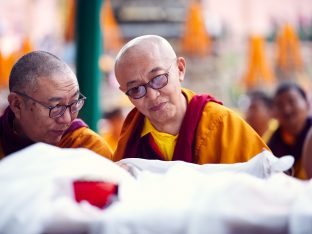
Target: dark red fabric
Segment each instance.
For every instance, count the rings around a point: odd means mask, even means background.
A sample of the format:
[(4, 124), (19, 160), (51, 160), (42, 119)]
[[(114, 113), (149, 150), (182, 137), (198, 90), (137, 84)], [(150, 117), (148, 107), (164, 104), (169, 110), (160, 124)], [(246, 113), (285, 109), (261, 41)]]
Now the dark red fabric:
[(143, 128), (144, 124), (144, 117), (145, 116), (141, 115), (138, 122), (137, 127), (133, 132), (127, 144), (127, 146), (125, 152), (125, 157), (123, 158), (134, 158), (153, 159), (164, 160), (158, 148), (151, 135), (152, 134), (148, 134), (142, 137), (141, 136), (141, 132)]
[(74, 122), (73, 120), (69, 128), (64, 132), (63, 136), (67, 134), (68, 133), (73, 132), (78, 129), (82, 127), (88, 127), (88, 126), (83, 120), (79, 119), (75, 119)]
[(11, 107), (7, 107), (4, 112), (4, 113), (0, 118), (0, 138), (4, 154), (7, 155), (15, 152), (33, 144), (34, 142), (26, 138), (23, 138), (13, 132), (13, 126), (14, 114), (10, 108)]
[(207, 102), (212, 101), (221, 104), (223, 103), (219, 101), (213, 97), (209, 95), (195, 95), (191, 100), (189, 104), (183, 121), (179, 133), (179, 137), (178, 137), (173, 156), (173, 160), (179, 160), (187, 162), (193, 162), (193, 152), (196, 134), (196, 130), (199, 122), (201, 118), (203, 110)]
[(75, 199), (77, 202), (86, 201), (90, 203), (90, 204), (99, 208), (103, 208), (109, 204), (112, 196), (117, 195), (118, 191), (118, 185), (114, 183), (99, 181), (79, 181), (79, 180), (73, 182), (73, 187), (74, 191)]
[[(35, 143), (36, 142), (34, 142), (27, 138), (21, 137), (19, 135), (15, 134), (13, 130), (13, 126), (14, 114), (10, 108), (11, 107), (7, 107), (4, 112), (3, 114), (0, 118), (0, 141), (5, 155), (11, 154)], [(77, 129), (83, 127), (88, 127), (86, 123), (85, 123), (80, 119), (75, 119), (71, 124), (64, 134), (75, 131)]]
[[(221, 104), (223, 103), (219, 101), (213, 97), (209, 95), (195, 95), (191, 100), (187, 108), (186, 113), (181, 126), (174, 153), (173, 160), (180, 160), (188, 162), (193, 162), (193, 151), (196, 133), (197, 126), (201, 117), (204, 108), (207, 102), (212, 101)], [(163, 156), (161, 155), (160, 151), (151, 134), (148, 134), (141, 138), (141, 134), (144, 124), (144, 117), (145, 116), (141, 115), (137, 124), (137, 126), (130, 137), (124, 154), (124, 158), (136, 158), (153, 159), (164, 160)]]

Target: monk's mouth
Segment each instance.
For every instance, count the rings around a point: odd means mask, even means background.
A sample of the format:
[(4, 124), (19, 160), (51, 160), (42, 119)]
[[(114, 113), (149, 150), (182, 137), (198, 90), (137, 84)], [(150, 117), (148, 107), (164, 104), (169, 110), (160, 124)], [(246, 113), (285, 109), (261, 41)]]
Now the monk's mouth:
[(153, 107), (150, 108), (151, 111), (159, 111), (160, 110), (165, 106), (166, 102), (165, 102), (158, 104), (153, 106)]

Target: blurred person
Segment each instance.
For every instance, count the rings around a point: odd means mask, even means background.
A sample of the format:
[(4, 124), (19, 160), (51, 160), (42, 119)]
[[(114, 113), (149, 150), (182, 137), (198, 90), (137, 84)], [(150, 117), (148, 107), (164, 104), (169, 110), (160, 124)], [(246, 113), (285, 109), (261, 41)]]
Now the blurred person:
[(312, 177), (312, 129), (311, 127), (307, 135), (305, 140), (303, 149), (302, 158), (303, 167), (306, 173), (307, 179), (311, 179)]
[(279, 126), (270, 139), (268, 145), (275, 156), (280, 157), (284, 155), (292, 155), (295, 159), (295, 163), (293, 169), (293, 175), (298, 178), (305, 179), (305, 174), (302, 165), (301, 157), (303, 148), (303, 144), (308, 132), (308, 131), (312, 124), (312, 118), (308, 116), (309, 106), (305, 91), (297, 84), (293, 82), (286, 82), (279, 85), (276, 90), (273, 100), (273, 108), (274, 114), (278, 122)]
[(245, 118), (246, 120), (262, 138), (267, 143), (272, 134), (277, 128), (277, 121), (273, 118), (272, 109), (272, 101), (271, 97), (264, 92), (260, 90), (255, 90), (248, 93), (249, 103), (247, 109), (245, 113)]
[(112, 153), (111, 149), (101, 136), (92, 131), (81, 119), (77, 119), (78, 113), (83, 106), (86, 98), (80, 91), (77, 79), (75, 75), (68, 65), (54, 55), (43, 51), (33, 51), (23, 56), (16, 62), (11, 71), (9, 79), (9, 90), (8, 99), (9, 105), (0, 118), (0, 158), (22, 149), (36, 142), (41, 142), (65, 148), (76, 148), (80, 147), (87, 148), (101, 155), (111, 159)]
[(172, 47), (166, 39), (155, 35), (144, 35), (136, 38), (127, 43), (117, 55), (115, 65), (115, 74), (121, 90), (127, 95), (135, 107), (126, 117), (114, 156), (115, 161), (130, 157), (171, 161), (178, 160), (200, 164), (211, 163), (232, 163), (246, 161), (263, 150), (268, 148), (257, 133), (240, 117), (233, 111), (225, 107), (218, 101), (210, 95), (197, 95), (190, 90), (180, 87), (186, 73), (186, 60), (182, 57), (178, 57)]
[(118, 139), (120, 135), (121, 129), (123, 124), (124, 118), (121, 108), (114, 108), (114, 109), (108, 112), (104, 113), (104, 119), (107, 120), (107, 125), (108, 123), (107, 129), (102, 132), (102, 135), (103, 137), (113, 150), (115, 150), (117, 145)]

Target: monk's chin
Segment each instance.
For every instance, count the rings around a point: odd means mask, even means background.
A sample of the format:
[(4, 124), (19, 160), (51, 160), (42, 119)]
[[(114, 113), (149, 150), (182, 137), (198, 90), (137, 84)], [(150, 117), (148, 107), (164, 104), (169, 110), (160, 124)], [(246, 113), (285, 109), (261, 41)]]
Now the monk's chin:
[(61, 140), (61, 137), (63, 136), (59, 136), (55, 137), (47, 139), (44, 141), (42, 142), (44, 143), (52, 145), (57, 146), (58, 144)]
[(163, 112), (165, 113), (160, 113), (153, 115), (153, 120), (159, 123), (162, 123), (167, 124), (169, 121), (170, 123), (173, 118), (174, 120), (174, 116), (167, 112)]

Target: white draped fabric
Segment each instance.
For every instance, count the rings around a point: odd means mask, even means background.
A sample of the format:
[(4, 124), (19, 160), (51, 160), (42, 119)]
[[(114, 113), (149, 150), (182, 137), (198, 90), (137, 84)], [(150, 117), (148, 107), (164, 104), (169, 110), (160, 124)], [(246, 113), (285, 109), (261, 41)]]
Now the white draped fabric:
[[(181, 162), (166, 162), (154, 160), (126, 159), (118, 162), (122, 167), (86, 149), (62, 149), (41, 143), (39, 143), (11, 155), (0, 161), (0, 233), (107, 233), (111, 234), (176, 233), (194, 234), (205, 233), (312, 233), (312, 181), (299, 181), (280, 172), (293, 166), (293, 158), (289, 156), (278, 159), (266, 150), (246, 163), (197, 165)], [(85, 202), (77, 203), (74, 198), (72, 182), (76, 180), (99, 181), (118, 183), (118, 197), (106, 208), (100, 209)]]

